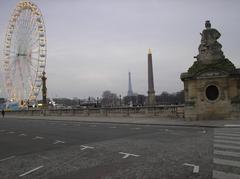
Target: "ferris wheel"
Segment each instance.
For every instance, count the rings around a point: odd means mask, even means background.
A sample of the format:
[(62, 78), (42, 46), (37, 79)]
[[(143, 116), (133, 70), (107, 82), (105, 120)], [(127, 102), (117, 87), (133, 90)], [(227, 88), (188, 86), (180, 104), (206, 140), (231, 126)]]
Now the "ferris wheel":
[(39, 8), (34, 4), (28, 0), (21, 0), (17, 5), (12, 14), (9, 23), (5, 39), (3, 67), (5, 82), (5, 86), (8, 97), (8, 100), (18, 102), (22, 105), (26, 105), (30, 101), (34, 101), (36, 100), (42, 85), (42, 75), (45, 70), (46, 62), (46, 38), (45, 27), (42, 15)]

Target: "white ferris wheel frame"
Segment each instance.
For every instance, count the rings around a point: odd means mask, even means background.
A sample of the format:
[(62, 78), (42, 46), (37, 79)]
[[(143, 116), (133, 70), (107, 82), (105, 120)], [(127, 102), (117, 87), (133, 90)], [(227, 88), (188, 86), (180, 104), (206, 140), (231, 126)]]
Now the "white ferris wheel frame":
[(5, 86), (9, 101), (15, 101), (21, 103), (21, 105), (25, 105), (31, 101), (35, 101), (40, 91), (42, 84), (42, 74), (45, 70), (46, 62), (47, 49), (46, 48), (46, 34), (44, 22), (40, 9), (34, 4), (28, 0), (21, 0), (17, 5), (12, 14), (9, 23), (5, 39), (4, 54), (3, 67), (5, 82)]

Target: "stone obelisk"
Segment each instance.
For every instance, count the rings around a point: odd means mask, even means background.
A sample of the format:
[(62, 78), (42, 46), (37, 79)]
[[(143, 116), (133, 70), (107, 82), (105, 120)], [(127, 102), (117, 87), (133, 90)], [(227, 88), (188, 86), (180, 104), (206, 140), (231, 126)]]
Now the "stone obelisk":
[(128, 90), (128, 92), (127, 96), (133, 96), (133, 93), (131, 79), (131, 72), (128, 73), (129, 77)]
[(156, 101), (155, 98), (154, 83), (153, 72), (152, 57), (152, 53), (150, 48), (149, 47), (148, 56), (148, 105), (150, 106), (154, 106)]

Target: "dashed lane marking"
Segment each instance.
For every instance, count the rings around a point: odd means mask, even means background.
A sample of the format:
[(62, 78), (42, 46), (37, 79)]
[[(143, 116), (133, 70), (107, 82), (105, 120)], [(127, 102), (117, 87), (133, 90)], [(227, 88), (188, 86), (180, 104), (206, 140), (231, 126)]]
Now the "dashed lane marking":
[(15, 158), (15, 156), (11, 156), (0, 160), (0, 162), (1, 162)]
[(52, 144), (57, 144), (61, 143), (64, 144), (66, 142), (63, 141), (57, 140)]
[(45, 138), (43, 137), (37, 136), (32, 139), (34, 140), (40, 140)]
[(108, 127), (114, 129), (118, 127), (113, 126), (112, 127)]
[(37, 167), (31, 170), (24, 173), (18, 176), (21, 177), (22, 177), (32, 173), (44, 167), (42, 166), (38, 166), (40, 167)]
[(91, 125), (88, 127), (97, 127), (97, 125)]
[(16, 132), (13, 131), (9, 131), (11, 132), (7, 132), (7, 134), (14, 134)]
[(186, 163), (182, 164), (185, 166), (188, 166), (193, 167), (193, 173), (199, 173), (199, 166), (197, 165)]
[(48, 160), (49, 160), (49, 158), (45, 156), (41, 155), (39, 155), (37, 156), (43, 159)]
[(27, 134), (21, 133), (23, 134), (19, 134), (18, 136), (27, 136)]
[(130, 129), (136, 130), (140, 130), (142, 128), (132, 128)]
[(139, 155), (129, 153), (119, 152), (119, 154), (123, 154), (124, 156), (121, 158), (125, 159), (129, 157), (130, 156), (137, 157), (141, 156)]
[(92, 149), (94, 149), (94, 147), (89, 146), (81, 145), (81, 150)]

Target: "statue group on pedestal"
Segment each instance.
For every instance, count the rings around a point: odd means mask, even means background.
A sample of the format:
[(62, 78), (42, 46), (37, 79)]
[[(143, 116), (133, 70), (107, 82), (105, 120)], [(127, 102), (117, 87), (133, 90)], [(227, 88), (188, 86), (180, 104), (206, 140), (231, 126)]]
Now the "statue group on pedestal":
[(216, 29), (212, 28), (211, 29), (211, 25), (210, 21), (206, 21), (205, 25), (206, 29), (203, 30), (201, 34), (201, 44), (200, 44), (198, 49), (199, 51), (199, 53), (196, 58), (197, 58), (197, 60), (201, 61), (204, 63), (209, 63), (217, 61), (215, 60), (220, 60), (225, 58), (225, 57), (221, 49), (222, 47), (222, 45), (216, 40), (219, 39), (221, 35)]

